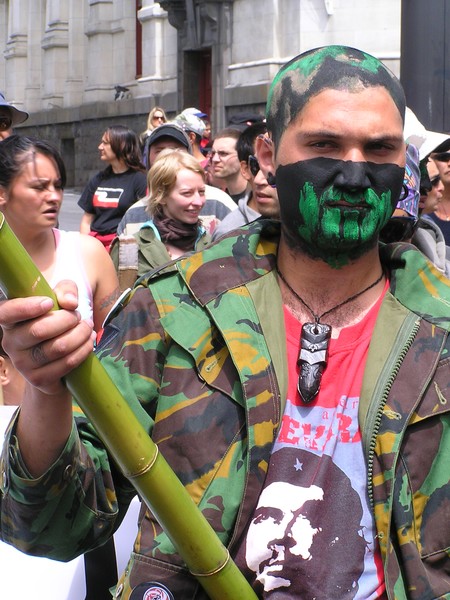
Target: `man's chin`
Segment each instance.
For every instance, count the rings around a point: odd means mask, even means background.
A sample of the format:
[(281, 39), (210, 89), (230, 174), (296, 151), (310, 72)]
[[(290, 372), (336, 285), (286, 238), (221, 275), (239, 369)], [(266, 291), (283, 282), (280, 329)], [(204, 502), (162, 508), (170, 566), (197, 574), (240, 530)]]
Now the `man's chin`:
[(296, 233), (294, 233), (283, 227), (283, 236), (288, 247), (294, 252), (306, 255), (313, 259), (326, 262), (332, 266), (342, 266), (359, 258), (374, 248), (378, 242), (378, 237), (375, 236), (366, 242), (362, 242), (358, 240), (341, 240), (337, 243), (324, 237), (317, 240), (305, 240)]

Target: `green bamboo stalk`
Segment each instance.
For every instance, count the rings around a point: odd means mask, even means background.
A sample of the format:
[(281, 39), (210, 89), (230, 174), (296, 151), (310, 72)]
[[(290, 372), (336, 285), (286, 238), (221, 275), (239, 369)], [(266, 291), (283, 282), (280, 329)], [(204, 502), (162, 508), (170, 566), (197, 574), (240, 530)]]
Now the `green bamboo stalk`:
[[(132, 483), (143, 500), (153, 513), (173, 543), (189, 570), (198, 580), (212, 600), (257, 600), (256, 594), (230, 557), (228, 552), (173, 471), (158, 450), (157, 445), (153, 442), (113, 383), (93, 352), (85, 361), (65, 378), (65, 383), (85, 414), (93, 424), (106, 447), (124, 474)], [(47, 296), (53, 299), (57, 309), (56, 298), (52, 290), (6, 222), (4, 215), (0, 212), (0, 286), (7, 297)]]

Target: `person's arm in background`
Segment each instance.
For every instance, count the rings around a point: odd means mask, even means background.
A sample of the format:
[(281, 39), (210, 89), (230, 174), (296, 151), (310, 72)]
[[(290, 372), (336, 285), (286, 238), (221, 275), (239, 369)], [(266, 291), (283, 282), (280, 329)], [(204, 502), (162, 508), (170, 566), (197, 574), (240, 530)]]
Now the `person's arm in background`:
[(90, 233), (91, 229), (91, 224), (95, 216), (91, 213), (84, 212), (80, 222), (80, 233), (87, 234), (87, 235)]
[(102, 243), (92, 237), (87, 237), (81, 236), (83, 261), (88, 276), (92, 291), (93, 297), (93, 311), (94, 327), (97, 333), (101, 330), (104, 321), (110, 310), (120, 295), (119, 282), (114, 263)]
[(92, 177), (85, 187), (78, 201), (78, 205), (84, 212), (80, 224), (80, 232), (84, 234), (89, 234), (91, 230), (91, 224), (95, 217), (93, 205), (93, 199), (96, 191), (101, 180), (101, 173), (97, 173), (94, 177)]

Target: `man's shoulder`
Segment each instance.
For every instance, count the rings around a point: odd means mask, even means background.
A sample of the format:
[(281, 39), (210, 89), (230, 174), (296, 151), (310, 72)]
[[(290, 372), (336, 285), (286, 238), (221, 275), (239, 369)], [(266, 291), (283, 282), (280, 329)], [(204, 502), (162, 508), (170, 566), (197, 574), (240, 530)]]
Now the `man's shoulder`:
[(450, 301), (450, 280), (435, 267), (417, 247), (408, 243), (396, 243), (381, 246), (380, 250), (382, 262), (390, 274), (391, 285), (390, 290), (397, 300), (409, 310), (423, 318), (450, 331), (450, 319), (448, 313), (448, 308)]
[(213, 239), (216, 240), (223, 236), (226, 233), (243, 226), (259, 218), (260, 214), (255, 211), (248, 206), (249, 201), (251, 196), (248, 193), (247, 196), (241, 199), (238, 204), (237, 209), (228, 214), (217, 227), (213, 235)]
[(138, 231), (142, 225), (144, 223), (150, 218), (146, 210), (146, 203), (144, 199), (140, 199), (129, 207), (122, 218), (117, 229), (118, 234), (124, 233), (130, 235)]
[(247, 224), (248, 222), (239, 206), (238, 209), (228, 214), (219, 224), (215, 230), (213, 234), (213, 239), (217, 240), (227, 233), (238, 228), (243, 226)]
[(224, 205), (232, 211), (237, 207), (236, 203), (233, 200), (229, 194), (219, 188), (207, 184), (205, 187), (205, 196), (206, 200), (213, 200), (219, 203)]
[[(244, 262), (248, 267), (265, 255), (272, 255), (276, 253), (279, 237), (279, 223), (262, 219), (251, 223), (240, 229), (234, 230), (226, 234), (218, 240), (198, 251), (178, 259), (173, 263), (177, 266), (177, 270), (191, 285), (194, 272), (197, 278), (206, 277), (205, 284), (210, 282), (205, 273), (217, 273), (220, 280), (224, 275), (224, 270), (237, 271), (242, 271)], [(157, 271), (149, 275), (148, 282), (155, 281), (161, 274)], [(164, 275), (165, 278), (177, 275), (173, 274), (168, 276)]]

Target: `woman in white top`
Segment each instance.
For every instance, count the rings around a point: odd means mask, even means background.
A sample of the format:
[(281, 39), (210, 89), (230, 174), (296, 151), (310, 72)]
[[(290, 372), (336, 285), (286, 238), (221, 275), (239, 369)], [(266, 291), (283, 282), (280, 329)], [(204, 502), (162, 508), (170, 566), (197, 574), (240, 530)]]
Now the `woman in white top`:
[(67, 232), (57, 229), (58, 217), (63, 197), (63, 191), (66, 181), (66, 173), (62, 157), (56, 149), (45, 141), (14, 135), (0, 143), (0, 208), (8, 223), (52, 288), (63, 279), (73, 279), (78, 285), (80, 299), (78, 308), (83, 319), (92, 319), (97, 333), (101, 330), (103, 321), (118, 296), (118, 280), (112, 261), (102, 244), (95, 238), (75, 232)]

